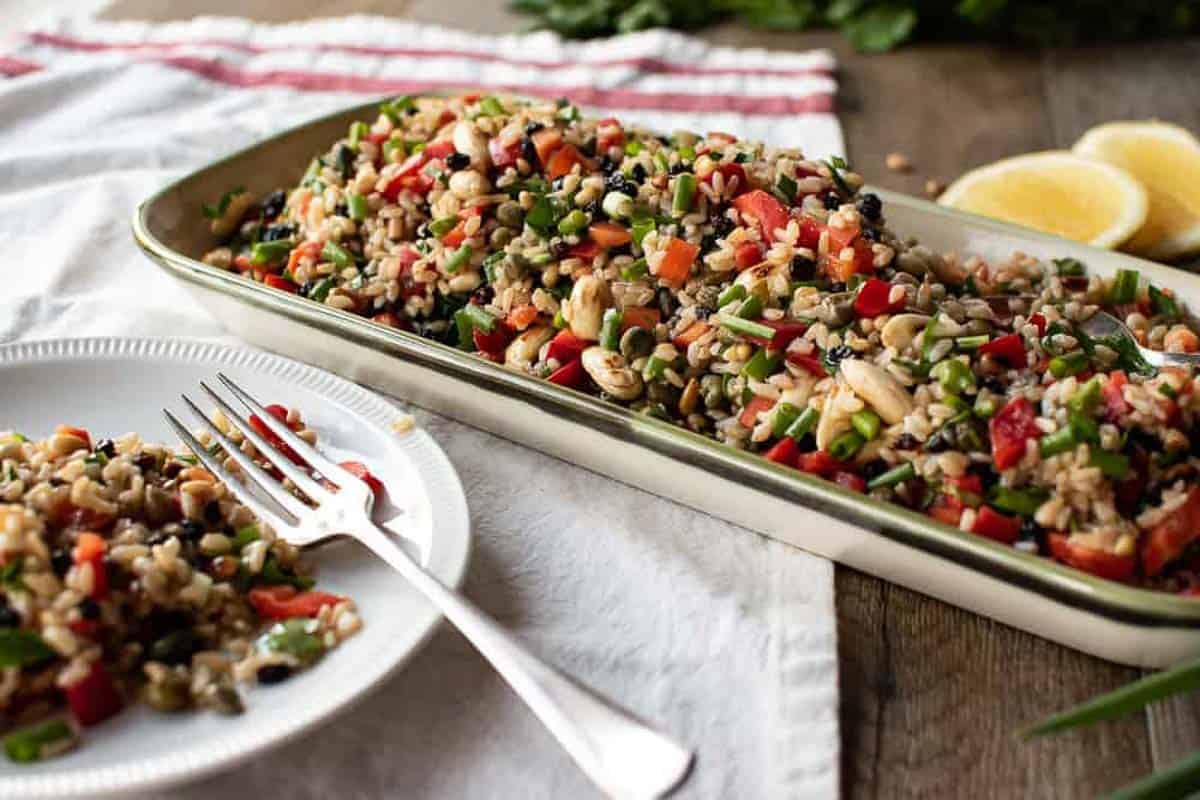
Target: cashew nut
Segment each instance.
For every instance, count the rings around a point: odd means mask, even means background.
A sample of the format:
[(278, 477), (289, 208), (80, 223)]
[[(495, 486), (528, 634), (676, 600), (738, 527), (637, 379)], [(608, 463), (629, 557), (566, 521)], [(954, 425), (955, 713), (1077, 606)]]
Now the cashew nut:
[(862, 408), (862, 402), (848, 389), (839, 385), (825, 398), (821, 411), (815, 436), (818, 450), (827, 450), (830, 443), (842, 433), (852, 428), (850, 416)]
[(582, 352), (582, 366), (587, 373), (603, 391), (620, 400), (634, 400), (642, 393), (643, 383), (641, 378), (627, 363), (622, 355), (599, 346), (592, 346)]
[(542, 346), (555, 335), (554, 329), (549, 326), (534, 326), (516, 336), (506, 349), (505, 356), (505, 364), (509, 366), (525, 367), (532, 363), (538, 357), (538, 353)]
[(855, 394), (871, 405), (884, 421), (890, 425), (902, 421), (914, 408), (914, 401), (903, 385), (881, 367), (860, 359), (844, 359), (840, 365), (841, 375)]
[(585, 275), (578, 279), (574, 284), (570, 298), (562, 307), (563, 316), (569, 322), (571, 331), (576, 337), (593, 342), (598, 339), (604, 313), (611, 303), (611, 296), (607, 284), (596, 275)]
[(453, 134), (453, 143), (456, 150), (470, 157), (472, 166), (478, 169), (485, 168), (489, 165), (489, 155), (486, 136), (471, 122), (463, 119), (456, 124)]
[(897, 352), (902, 352), (912, 343), (919, 331), (923, 330), (930, 318), (924, 315), (911, 313), (902, 313), (890, 318), (881, 331), (881, 341), (884, 346), (894, 348)]

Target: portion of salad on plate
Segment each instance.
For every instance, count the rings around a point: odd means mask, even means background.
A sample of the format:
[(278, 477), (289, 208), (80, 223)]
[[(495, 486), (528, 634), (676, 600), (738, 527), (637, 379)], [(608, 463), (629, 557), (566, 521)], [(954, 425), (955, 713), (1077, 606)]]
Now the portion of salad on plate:
[[(80, 729), (108, 719), (137, 698), (161, 712), (206, 708), (233, 715), (243, 710), (238, 683), (276, 683), (312, 663), (362, 627), (352, 599), (315, 590), (295, 547), (272, 533), (191, 455), (144, 441), (137, 433), (96, 441), (86, 429), (61, 425), (47, 439), (36, 441), (16, 432), (0, 433), (0, 707), (7, 732), (2, 745), (10, 760), (31, 763), (75, 746)], [(317, 439), (297, 412), (274, 404), (268, 410), (307, 439)], [(217, 412), (213, 422), (253, 457), (253, 446)], [(255, 417), (255, 428), (280, 448), (286, 447)], [(197, 434), (206, 445), (217, 447), (206, 435)]]
[(1141, 344), (1159, 350), (1197, 352), (1200, 341), (1177, 298), (1130, 269), (1104, 279), (1071, 258), (1045, 263), (1020, 253), (996, 262), (935, 252), (887, 229), (883, 204), (840, 159), (818, 160), (723, 133), (657, 135), (612, 118), (588, 119), (570, 102), (539, 102), (494, 95), (400, 97), (384, 103), (377, 118), (357, 121), (312, 162), (298, 185), (257, 198), (237, 188), (204, 210), (220, 243), (203, 261), (293, 294), (458, 348), (516, 371), (594, 395), (877, 498), (918, 510), (950, 526), (1114, 580), (1175, 592), (1200, 593), (1200, 492), (1195, 430), (1200, 401), (1194, 369), (1152, 367), (1122, 339), (1092, 340), (1079, 325), (1102, 308), (1123, 320)]

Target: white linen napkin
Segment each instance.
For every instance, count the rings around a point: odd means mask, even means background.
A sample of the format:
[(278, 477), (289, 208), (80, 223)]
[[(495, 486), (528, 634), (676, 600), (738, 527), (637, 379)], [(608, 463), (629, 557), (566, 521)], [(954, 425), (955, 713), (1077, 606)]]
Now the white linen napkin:
[[(187, 294), (136, 252), (127, 224), (134, 205), (175, 176), (280, 129), (371, 96), (468, 85), (577, 97), (590, 112), (611, 112), (662, 129), (718, 130), (802, 147), (815, 156), (841, 153), (841, 133), (832, 109), (833, 61), (827, 52), (785, 54), (711, 47), (690, 37), (657, 31), (580, 44), (545, 35), (485, 37), (383, 19), (358, 17), (269, 27), (235, 19), (203, 19), (168, 25), (63, 21), (21, 35), (0, 58), (0, 251), (5, 257), (5, 286), (0, 295), (0, 341), (114, 334), (229, 337)], [(698, 767), (683, 797), (835, 797), (838, 793), (837, 663), (832, 568), (823, 560), (425, 411), (417, 418), (447, 450), (467, 486), (477, 542), (466, 591), (544, 656), (699, 748)], [(536, 722), (458, 635), (444, 630), (406, 670), (360, 706), (263, 760), (172, 794), (190, 797), (587, 797), (595, 794)]]

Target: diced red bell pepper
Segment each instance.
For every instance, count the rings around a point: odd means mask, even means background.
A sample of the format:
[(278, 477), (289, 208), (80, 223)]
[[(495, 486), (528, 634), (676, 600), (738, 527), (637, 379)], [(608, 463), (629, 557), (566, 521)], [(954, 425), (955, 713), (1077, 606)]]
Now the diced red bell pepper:
[(315, 617), (323, 607), (335, 605), (345, 599), (341, 596), (319, 591), (298, 592), (296, 588), (290, 585), (282, 584), (251, 589), (247, 599), (261, 618), (269, 620), (280, 620), (299, 617)]
[(939, 521), (957, 528), (961, 519), (962, 513), (966, 506), (960, 499), (950, 494), (940, 493), (927, 511), (927, 515)]
[(1124, 397), (1123, 390), (1128, 381), (1126, 374), (1122, 371), (1118, 370), (1109, 373), (1109, 378), (1102, 388), (1102, 396), (1104, 408), (1104, 416), (1107, 421), (1116, 424), (1125, 418), (1131, 412), (1131, 407)]
[(466, 238), (466, 226), (468, 221), (473, 217), (481, 217), (483, 213), (483, 208), (476, 206), (472, 206), (459, 212), (460, 221), (448, 232), (443, 236), (441, 240), (444, 245), (449, 248), (458, 248)]
[(729, 186), (736, 178), (737, 184), (735, 191), (735, 197), (745, 193), (750, 187), (743, 167), (735, 162), (726, 162), (716, 166), (714, 170), (706, 175), (702, 180), (711, 185), (713, 181), (713, 175), (719, 172), (723, 178), (724, 186)]
[(1016, 541), (1020, 533), (1021, 523), (1019, 519), (997, 512), (988, 505), (982, 505), (977, 511), (976, 517), (972, 527), (972, 532), (990, 539), (1010, 545)]
[(427, 165), (436, 160), (443, 159), (455, 151), (452, 142), (445, 140), (428, 143), (423, 150), (408, 157), (400, 166), (381, 194), (391, 201), (395, 201), (401, 191), (408, 189), (420, 194), (427, 194), (434, 186), (434, 178), (425, 171)]
[(815, 377), (826, 377), (828, 374), (820, 359), (814, 356), (797, 353), (788, 353), (786, 357), (787, 361), (800, 367)]
[(844, 465), (835, 459), (825, 449), (801, 454), (798, 460), (798, 468), (804, 472), (826, 478), (830, 477)]
[(906, 296), (895, 302), (891, 302), (890, 297), (893, 288), (890, 283), (876, 278), (869, 278), (860, 288), (855, 298), (853, 306), (855, 311), (860, 317), (873, 318), (885, 313), (892, 314), (904, 309)]
[(1189, 490), (1183, 505), (1173, 511), (1144, 537), (1140, 548), (1143, 570), (1147, 576), (1156, 576), (1171, 562), (1181, 555), (1188, 546), (1200, 536), (1200, 487), (1194, 487)]
[(657, 308), (642, 306), (630, 306), (622, 309), (621, 332), (633, 327), (638, 327), (652, 331), (661, 319), (661, 311)]
[(1026, 350), (1024, 342), (1020, 335), (1014, 333), (1005, 335), (989, 341), (979, 348), (979, 354), (988, 355), (1010, 366), (1023, 368), (1026, 364)]
[(57, 434), (74, 436), (80, 439), (84, 442), (86, 449), (91, 450), (93, 446), (90, 434), (87, 430), (82, 428), (59, 424), (55, 429)]
[(392, 311), (383, 311), (371, 317), (372, 321), (393, 328), (405, 330), (410, 330), (411, 326), (407, 321)]
[(512, 330), (505, 324), (499, 321), (490, 332), (485, 332), (478, 328), (474, 328), (472, 332), (473, 342), (478, 351), (491, 355), (501, 355), (512, 338)]
[(542, 128), (530, 136), (541, 165), (547, 165), (548, 161), (554, 152), (561, 147), (563, 140), (562, 133), (556, 128)]
[(764, 458), (780, 464), (793, 467), (796, 465), (799, 455), (798, 445), (795, 440), (790, 437), (785, 436), (764, 453)]
[(1030, 316), (1029, 321), (1031, 323), (1037, 328), (1038, 336), (1044, 336), (1048, 324), (1046, 318), (1042, 313), (1038, 312)]
[(99, 620), (93, 619), (83, 619), (81, 618), (68, 623), (67, 627), (74, 633), (85, 638), (94, 639), (101, 630), (101, 624)]
[(866, 492), (867, 483), (862, 477), (852, 472), (846, 471), (836, 471), (832, 478), (834, 482), (843, 487), (855, 492), (862, 493)]
[(734, 199), (733, 204), (744, 217), (753, 217), (758, 223), (763, 241), (768, 243), (774, 240), (774, 230), (786, 228), (790, 218), (786, 208), (777, 198), (763, 190), (757, 189), (741, 195)]
[[(271, 430), (267, 426), (258, 416), (251, 414), (249, 421), (254, 430), (267, 440), (269, 444), (283, 454), (290, 460), (299, 465), (307, 465), (296, 452)], [(287, 409), (279, 404), (266, 405), (266, 410), (273, 416), (280, 421), (287, 424)]]
[(815, 251), (818, 249), (821, 235), (826, 228), (814, 218), (807, 215), (802, 215), (799, 221), (799, 229), (798, 246)]
[(538, 318), (539, 313), (535, 305), (529, 304), (523, 304), (512, 309), (506, 319), (507, 323), (516, 330), (520, 331), (526, 329)]
[(756, 242), (744, 242), (735, 248), (734, 253), (734, 260), (736, 269), (740, 271), (756, 265), (762, 261), (762, 249)]
[(1031, 438), (1040, 436), (1041, 432), (1036, 423), (1036, 414), (1030, 401), (1022, 396), (1009, 401), (989, 422), (989, 431), (995, 467), (1000, 470), (1008, 469), (1018, 463), (1026, 452), (1026, 442)]
[(658, 268), (658, 279), (678, 287), (685, 283), (690, 273), (693, 264), (699, 253), (699, 246), (677, 238), (671, 238), (668, 242)]
[(764, 337), (750, 336), (744, 336), (749, 341), (776, 351), (783, 351), (796, 339), (803, 335), (807, 330), (807, 323), (783, 320), (760, 320), (760, 323), (774, 329), (775, 333), (769, 340)]
[(702, 320), (697, 320), (681, 333), (674, 337), (673, 342), (678, 348), (686, 348), (710, 330), (709, 324)]
[(588, 239), (571, 246), (566, 253), (568, 257), (577, 258), (589, 263), (601, 253), (601, 248), (599, 244), (592, 240)]
[(289, 293), (296, 294), (299, 290), (298, 284), (282, 276), (271, 273), (266, 273), (263, 278), (263, 283), (268, 287)]
[(494, 166), (502, 169), (509, 166), (515, 165), (521, 154), (521, 145), (519, 140), (505, 148), (498, 137), (489, 140), (488, 147), (490, 157)]
[(625, 140), (623, 129), (617, 119), (610, 117), (599, 120), (597, 124), (597, 153), (603, 154), (613, 147), (619, 147), (623, 145)]
[(93, 576), (92, 590), (89, 596), (97, 600), (103, 599), (107, 596), (109, 588), (107, 569), (104, 560), (106, 549), (105, 540), (99, 535), (89, 531), (79, 533), (72, 555), (74, 563), (79, 566), (86, 564), (91, 565)]
[(563, 329), (550, 341), (547, 352), (547, 358), (556, 360), (560, 366), (580, 359), (582, 352), (590, 345), (587, 341), (576, 336), (569, 330)]
[(548, 376), (547, 380), (558, 385), (570, 388), (577, 388), (582, 385), (586, 374), (582, 366), (581, 360), (577, 359), (560, 367)]
[(957, 477), (947, 477), (944, 482), (955, 490), (951, 493), (961, 497), (961, 494), (965, 493), (979, 496), (983, 494), (982, 478), (977, 474), (973, 473), (967, 473)]
[(830, 226), (826, 228), (828, 235), (828, 245), (830, 253), (836, 255), (844, 248), (852, 246), (853, 242), (858, 239), (861, 229), (859, 225), (854, 224), (835, 227)]
[(773, 407), (776, 401), (773, 399), (759, 396), (755, 396), (748, 402), (739, 416), (739, 422), (743, 427), (752, 428), (757, 424), (757, 418), (759, 414)]
[(1071, 543), (1068, 534), (1053, 532), (1048, 535), (1048, 544), (1054, 558), (1084, 572), (1115, 581), (1125, 581), (1132, 577), (1138, 567), (1135, 556), (1121, 556), (1116, 554)]
[(101, 662), (96, 661), (83, 679), (65, 688), (64, 692), (72, 714), (81, 725), (90, 726), (112, 717), (122, 709), (123, 701), (106, 669)]
[(339, 465), (359, 479), (366, 483), (376, 497), (377, 498), (383, 494), (384, 488), (382, 482), (375, 476), (370, 471), (366, 466), (360, 462), (354, 461), (343, 461)]
[(590, 239), (603, 249), (617, 248), (630, 242), (632, 238), (631, 231), (622, 224), (611, 222), (598, 222), (590, 225), (588, 231)]
[(544, 166), (546, 175), (550, 180), (570, 174), (576, 165), (580, 165), (586, 174), (588, 167), (588, 161), (573, 144), (565, 144), (554, 152)]

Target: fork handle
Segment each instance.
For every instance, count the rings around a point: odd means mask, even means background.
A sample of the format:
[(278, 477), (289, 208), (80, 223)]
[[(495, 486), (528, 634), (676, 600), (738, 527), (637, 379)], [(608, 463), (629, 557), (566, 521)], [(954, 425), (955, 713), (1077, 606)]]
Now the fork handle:
[(540, 719), (588, 777), (609, 796), (624, 798), (653, 798), (665, 796), (682, 783), (691, 768), (693, 754), (633, 715), (531, 655), (515, 638), (459, 593), (451, 590), (419, 566), (390, 536), (374, 526), (361, 532), (360, 540), (399, 572), (445, 615), (492, 665)]

